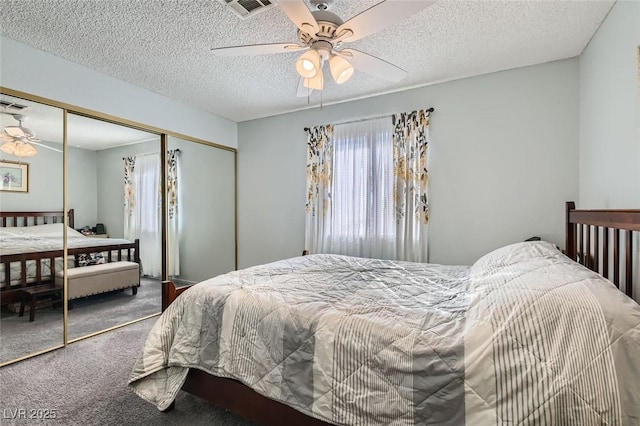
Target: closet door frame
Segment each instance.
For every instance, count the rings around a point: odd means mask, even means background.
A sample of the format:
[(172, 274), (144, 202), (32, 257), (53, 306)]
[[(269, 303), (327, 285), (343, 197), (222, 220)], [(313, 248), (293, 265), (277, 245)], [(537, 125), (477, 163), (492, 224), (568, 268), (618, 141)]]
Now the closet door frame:
[[(63, 210), (68, 211), (68, 196), (67, 121), (69, 113), (128, 127), (155, 134), (160, 136), (161, 167), (162, 213), (162, 233), (161, 237), (162, 245), (162, 280), (169, 280), (167, 260), (168, 240), (167, 201), (167, 150), (169, 137), (174, 137), (189, 141), (232, 152), (234, 156), (234, 180), (233, 184), (234, 200), (234, 230), (235, 240), (234, 249), (235, 269), (237, 269), (238, 250), (237, 245), (237, 149), (209, 141), (119, 117), (28, 93), (0, 86), (0, 93), (6, 95), (63, 109)], [(68, 286), (67, 277), (67, 263), (64, 262), (63, 330), (63, 344), (18, 358), (1, 363), (0, 367), (65, 347), (69, 344), (81, 340), (160, 315), (160, 312), (112, 327), (72, 340), (68, 340), (68, 309), (67, 290)], [(66, 229), (69, 225), (69, 218), (65, 215), (65, 224), (63, 252), (66, 259), (68, 251)]]

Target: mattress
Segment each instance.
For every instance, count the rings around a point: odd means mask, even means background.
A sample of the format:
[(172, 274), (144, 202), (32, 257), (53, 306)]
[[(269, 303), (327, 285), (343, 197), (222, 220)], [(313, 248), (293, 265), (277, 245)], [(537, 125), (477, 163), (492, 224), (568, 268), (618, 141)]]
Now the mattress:
[(449, 266), (367, 259), (333, 255), (314, 255), (294, 258), (220, 275), (194, 286), (174, 301), (155, 324), (135, 365), (129, 382), (134, 392), (161, 409), (167, 408), (176, 396), (190, 367), (239, 381), (263, 395), (286, 404), (306, 414), (334, 424), (399, 425), (436, 424), (466, 425), (493, 424), (637, 424), (640, 419), (640, 307), (600, 276), (569, 259), (548, 242), (530, 242), (508, 246), (487, 254), (471, 266)]

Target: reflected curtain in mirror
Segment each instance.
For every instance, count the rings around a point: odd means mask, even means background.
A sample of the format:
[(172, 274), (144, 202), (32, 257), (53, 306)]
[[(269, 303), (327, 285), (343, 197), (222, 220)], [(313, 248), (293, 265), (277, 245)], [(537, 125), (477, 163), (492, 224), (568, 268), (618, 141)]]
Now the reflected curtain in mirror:
[[(124, 158), (124, 192), (125, 218), (124, 222), (125, 239), (140, 239), (143, 274), (152, 277), (160, 277), (161, 273), (160, 253), (161, 247), (161, 189), (160, 182), (161, 176), (160, 157), (157, 153)], [(169, 150), (167, 158), (168, 165), (167, 172), (169, 246), (168, 257), (169, 267), (172, 275), (176, 276), (180, 275), (179, 250), (178, 177), (178, 150)]]
[(161, 277), (161, 198), (160, 181), (161, 177), (160, 156), (156, 153), (125, 158), (124, 184), (125, 188), (125, 197), (124, 237), (129, 240), (140, 239), (141, 264), (143, 275), (151, 277)]

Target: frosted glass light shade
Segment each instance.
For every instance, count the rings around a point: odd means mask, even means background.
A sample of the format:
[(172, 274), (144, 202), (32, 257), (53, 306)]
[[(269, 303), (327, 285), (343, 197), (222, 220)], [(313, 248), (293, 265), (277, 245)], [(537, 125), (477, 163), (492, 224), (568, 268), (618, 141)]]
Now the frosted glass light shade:
[(303, 78), (308, 79), (313, 78), (317, 74), (320, 67), (320, 56), (317, 51), (313, 50), (309, 50), (300, 56), (296, 63), (296, 70)]
[(341, 84), (345, 82), (353, 75), (354, 69), (352, 65), (345, 59), (339, 56), (333, 55), (329, 61), (330, 70), (333, 78), (336, 82), (336, 83)]
[(304, 86), (315, 90), (323, 90), (323, 74), (321, 69), (319, 69), (315, 76), (309, 79), (305, 79), (304, 82)]
[(0, 148), (3, 152), (20, 157), (28, 157), (36, 155), (37, 151), (32, 145), (28, 143), (12, 141), (8, 141), (1, 145)]
[(14, 141), (7, 141), (0, 146), (0, 150), (8, 154), (9, 154), (13, 155), (16, 149), (16, 142)]

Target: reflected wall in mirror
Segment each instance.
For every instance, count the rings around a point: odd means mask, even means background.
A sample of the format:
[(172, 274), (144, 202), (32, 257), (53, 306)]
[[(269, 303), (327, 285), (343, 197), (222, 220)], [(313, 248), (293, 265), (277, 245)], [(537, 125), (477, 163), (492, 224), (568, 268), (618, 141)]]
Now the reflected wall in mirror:
[(62, 287), (55, 287), (55, 274), (63, 269), (64, 216), (63, 209), (63, 110), (2, 94), (0, 98), (5, 106), (0, 109), (0, 174), (2, 178), (0, 190), (0, 364), (46, 350), (63, 344), (63, 302)]
[(168, 180), (167, 184), (168, 238), (168, 271), (171, 279), (178, 284), (186, 284), (195, 283), (236, 269), (235, 206), (235, 152), (217, 147), (173, 137), (168, 137)]
[(159, 312), (161, 308), (161, 199), (160, 136), (128, 127), (70, 113), (67, 117), (68, 127), (68, 205), (75, 210), (75, 231), (69, 233), (67, 242), (74, 264), (67, 272), (69, 305), (68, 318), (68, 337), (70, 341)]

